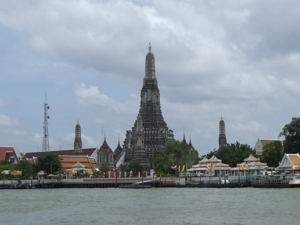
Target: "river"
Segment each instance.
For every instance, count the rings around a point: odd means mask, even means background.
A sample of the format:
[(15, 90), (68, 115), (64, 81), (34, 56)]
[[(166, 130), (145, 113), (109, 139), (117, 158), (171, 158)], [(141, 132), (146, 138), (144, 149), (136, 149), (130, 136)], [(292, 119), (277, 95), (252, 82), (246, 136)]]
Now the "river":
[(255, 224), (272, 225), (283, 224), (299, 224), (300, 206), (300, 189), (259, 189), (249, 188), (164, 188), (138, 189), (100, 188), (40, 189), (0, 189), (0, 225), (51, 225), (55, 224), (64, 225), (83, 225), (103, 224), (107, 225), (118, 224), (157, 224), (189, 225), (200, 224), (222, 224), (226, 225)]

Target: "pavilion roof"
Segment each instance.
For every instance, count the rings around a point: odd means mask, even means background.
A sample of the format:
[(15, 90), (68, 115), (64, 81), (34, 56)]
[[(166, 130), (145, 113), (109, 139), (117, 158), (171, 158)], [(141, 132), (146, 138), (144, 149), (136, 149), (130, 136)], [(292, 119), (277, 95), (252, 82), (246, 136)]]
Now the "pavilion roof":
[(244, 159), (244, 162), (256, 162), (261, 161), (259, 159), (255, 157), (251, 154), (248, 158)]
[(218, 163), (223, 161), (217, 158), (215, 158), (217, 157), (213, 155), (211, 158), (206, 161), (206, 163)]
[(204, 163), (208, 160), (207, 157), (205, 157), (200, 161), (198, 162), (200, 163)]

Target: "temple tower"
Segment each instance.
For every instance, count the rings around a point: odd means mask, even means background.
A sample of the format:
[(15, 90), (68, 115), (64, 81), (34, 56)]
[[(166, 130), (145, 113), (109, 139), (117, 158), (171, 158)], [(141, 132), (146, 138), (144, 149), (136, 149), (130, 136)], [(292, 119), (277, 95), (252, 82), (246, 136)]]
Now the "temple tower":
[(226, 146), (227, 143), (225, 129), (225, 121), (224, 123), (222, 116), (221, 119), (219, 123), (219, 148)]
[(144, 138), (143, 144), (146, 152), (147, 157), (151, 165), (152, 161), (154, 150), (165, 149), (165, 145), (168, 140), (174, 140), (173, 131), (168, 129), (166, 122), (165, 122), (161, 111), (160, 98), (160, 93), (156, 76), (155, 67), (155, 58), (152, 52), (151, 45), (149, 43), (149, 51), (146, 56), (145, 65), (145, 75), (143, 79), (143, 86), (141, 92), (141, 96), (140, 107), (137, 120), (136, 120), (132, 129), (127, 131), (125, 140), (124, 141), (124, 147), (126, 150), (125, 163), (129, 163), (132, 159), (134, 153), (137, 146), (137, 138), (136, 134), (138, 121), (139, 116), (141, 117), (143, 130)]
[(77, 123), (75, 127), (75, 133), (74, 148), (74, 155), (82, 155), (82, 147), (81, 132), (81, 127), (79, 123), (79, 121), (77, 121)]

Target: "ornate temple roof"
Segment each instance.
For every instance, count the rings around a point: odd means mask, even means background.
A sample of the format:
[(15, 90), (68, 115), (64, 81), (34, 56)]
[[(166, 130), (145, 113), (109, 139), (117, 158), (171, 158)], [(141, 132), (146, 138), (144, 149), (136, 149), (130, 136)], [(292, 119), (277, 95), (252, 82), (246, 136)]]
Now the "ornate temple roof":
[(61, 156), (61, 160), (62, 170), (64, 171), (68, 170), (72, 168), (80, 168), (91, 169), (93, 170), (98, 168), (98, 166), (95, 160), (95, 158), (91, 158), (87, 156), (77, 156), (71, 155), (73, 156), (68, 155), (70, 156)]
[(251, 154), (248, 158), (244, 159), (244, 162), (259, 162), (260, 160), (259, 159), (255, 157)]
[(102, 146), (101, 144), (99, 151), (110, 153), (111, 152), (112, 153), (113, 152), (109, 146), (106, 141), (106, 139), (105, 137)]

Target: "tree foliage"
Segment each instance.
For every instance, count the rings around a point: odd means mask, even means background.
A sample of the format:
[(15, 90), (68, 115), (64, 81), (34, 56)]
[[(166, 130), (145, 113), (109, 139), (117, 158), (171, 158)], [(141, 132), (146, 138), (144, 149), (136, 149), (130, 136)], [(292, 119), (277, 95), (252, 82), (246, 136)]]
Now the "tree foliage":
[(298, 118), (292, 118), (292, 121), (288, 124), (287, 124), (283, 127), (281, 133), (280, 131), (279, 137), (285, 136), (284, 151), (286, 153), (300, 153), (300, 117)]
[(160, 173), (162, 173), (167, 174), (177, 172), (173, 170), (171, 170), (171, 166), (175, 165), (180, 166), (187, 165), (185, 166), (189, 167), (191, 166), (192, 162), (189, 161), (189, 151), (188, 146), (186, 143), (176, 140), (174, 141), (168, 141), (166, 144), (166, 150), (158, 150), (154, 151), (153, 163), (156, 171)]
[(53, 174), (54, 174), (61, 170), (61, 163), (58, 155), (48, 152), (43, 154), (38, 157), (38, 161), (36, 167), (37, 172), (41, 170), (48, 174), (52, 173)]
[(222, 160), (222, 163), (227, 164), (231, 167), (236, 167), (238, 163), (240, 163), (244, 162), (244, 159), (248, 158), (250, 154), (255, 155), (255, 150), (252, 149), (249, 145), (245, 144), (241, 144), (239, 142), (228, 144), (226, 146), (222, 147), (217, 150), (212, 151), (206, 155), (202, 156), (203, 159), (204, 157), (211, 158), (214, 154), (217, 158)]
[(0, 167), (3, 166), (10, 165), (13, 164), (9, 161), (0, 161)]
[(135, 172), (143, 171), (144, 169), (144, 168), (140, 163), (133, 161), (131, 162), (130, 162), (126, 168), (126, 171), (137, 171)]
[(159, 173), (164, 173), (166, 174), (170, 172), (170, 169), (173, 163), (173, 160), (169, 154), (166, 153), (168, 152), (161, 150), (157, 150), (155, 151), (154, 152), (153, 163), (156, 171)]
[(273, 167), (277, 167), (283, 156), (284, 155), (283, 150), (282, 142), (280, 141), (275, 141), (268, 144), (263, 147), (263, 151), (262, 155), (263, 157), (263, 161), (267, 163), (268, 166)]
[(18, 170), (22, 171), (22, 178), (27, 179), (32, 175), (33, 175), (33, 165), (31, 163), (26, 160), (22, 160), (16, 165), (15, 169)]
[(188, 146), (183, 142), (177, 140), (175, 141), (168, 141), (166, 144), (166, 154), (171, 156), (172, 158), (172, 163), (178, 165), (186, 165), (188, 162), (188, 154), (189, 154), (188, 150)]

